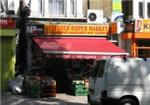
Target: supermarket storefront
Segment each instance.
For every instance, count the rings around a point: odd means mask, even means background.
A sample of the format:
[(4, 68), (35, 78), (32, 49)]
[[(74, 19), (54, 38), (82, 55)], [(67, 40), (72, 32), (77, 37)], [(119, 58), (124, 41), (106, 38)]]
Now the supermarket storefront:
[(89, 71), (91, 70), (94, 60), (111, 57), (114, 56), (118, 56), (120, 57), (128, 55), (124, 50), (116, 46), (112, 43), (106, 39), (107, 36), (109, 32), (109, 26), (108, 24), (104, 25), (100, 25), (74, 24), (76, 25), (70, 24), (39, 24), (37, 25), (31, 25), (27, 26), (27, 30), (29, 37), (30, 45), (28, 45), (31, 52), (27, 55), (30, 56), (28, 60), (30, 62), (28, 65), (29, 72), (30, 70), (31, 72), (34, 67), (36, 68), (40, 68), (42, 72), (40, 74), (44, 73), (49, 76), (53, 77), (56, 81), (57, 87), (57, 92), (66, 92), (70, 91), (71, 83), (70, 81), (77, 80), (86, 80), (88, 79)]

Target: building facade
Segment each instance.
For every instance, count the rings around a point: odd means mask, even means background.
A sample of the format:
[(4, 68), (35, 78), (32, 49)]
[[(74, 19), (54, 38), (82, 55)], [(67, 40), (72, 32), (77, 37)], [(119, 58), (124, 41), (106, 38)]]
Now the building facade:
[(57, 18), (55, 17), (64, 18), (85, 18), (87, 15), (87, 10), (90, 9), (103, 10), (104, 16), (104, 17), (109, 18), (111, 16), (112, 8), (112, 1), (110, 0), (8, 0), (8, 6), (7, 4), (8, 10), (14, 10), (16, 15), (19, 7), (19, 1), (23, 1), (25, 5), (30, 5), (31, 10), (31, 14), (30, 17), (43, 18)]
[[(125, 29), (121, 36), (122, 38), (122, 42), (123, 42), (122, 46), (130, 53), (132, 57), (150, 57), (150, 24), (150, 1), (148, 0), (124, 0), (123, 3), (123, 11), (125, 16), (124, 17), (125, 25)], [(130, 6), (128, 7), (128, 9), (126, 5)]]

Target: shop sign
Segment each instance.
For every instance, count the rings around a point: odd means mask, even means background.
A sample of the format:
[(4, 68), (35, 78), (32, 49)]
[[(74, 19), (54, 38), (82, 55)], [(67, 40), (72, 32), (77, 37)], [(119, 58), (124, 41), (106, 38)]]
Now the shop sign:
[(98, 59), (111, 58), (111, 56), (107, 55), (85, 55), (87, 54), (83, 55), (78, 54), (80, 55), (76, 54), (63, 54), (65, 55), (61, 54), (63, 55), (59, 54), (48, 54), (47, 57), (50, 58), (57, 58), (70, 59)]
[(27, 25), (26, 29), (26, 33), (29, 34), (34, 34), (32, 35), (39, 34), (44, 34), (44, 25)]
[(121, 13), (122, 11), (122, 0), (112, 0), (112, 11), (117, 13)]
[(140, 19), (137, 19), (135, 22), (135, 32), (150, 32), (150, 19), (142, 19), (144, 20)]
[(0, 19), (0, 28), (3, 29), (12, 29), (16, 28), (16, 24), (15, 20), (11, 19)]
[(78, 35), (84, 36), (82, 35), (89, 36), (107, 36), (107, 35), (109, 32), (109, 24), (103, 25), (78, 25), (62, 24), (46, 24), (44, 27), (44, 33), (47, 35), (75, 35), (80, 36)]

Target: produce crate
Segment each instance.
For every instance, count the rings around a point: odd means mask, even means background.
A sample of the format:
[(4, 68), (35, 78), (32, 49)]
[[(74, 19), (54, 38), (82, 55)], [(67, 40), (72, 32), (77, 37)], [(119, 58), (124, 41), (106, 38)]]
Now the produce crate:
[(47, 78), (43, 79), (38, 79), (35, 77), (29, 77), (28, 81), (26, 82), (27, 84), (26, 83), (27, 90), (27, 94), (28, 96), (33, 98), (46, 97), (56, 97), (56, 81), (52, 80), (49, 81)]
[(40, 87), (39, 83), (35, 82), (34, 83), (27, 86), (27, 94), (29, 97), (38, 98), (40, 97)]
[(77, 96), (87, 96), (88, 94), (88, 89), (86, 88), (76, 88), (74, 91), (74, 95)]
[(88, 89), (85, 85), (84, 81), (82, 80), (74, 80), (72, 83), (73, 89), (72, 87), (73, 91), (73, 95), (78, 96), (87, 96), (88, 92)]

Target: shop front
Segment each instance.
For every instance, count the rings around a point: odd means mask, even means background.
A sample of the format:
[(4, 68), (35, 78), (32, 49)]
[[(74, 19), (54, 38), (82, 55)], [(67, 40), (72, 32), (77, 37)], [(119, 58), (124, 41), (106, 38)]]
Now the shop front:
[(145, 58), (150, 57), (150, 20), (148, 19), (136, 19), (135, 21), (128, 23), (126, 23), (125, 32), (121, 34), (123, 35), (121, 36), (125, 43), (126, 44), (128, 44), (125, 49), (129, 52), (130, 52), (131, 56), (134, 57), (143, 57)]
[(28, 71), (34, 71), (36, 67), (37, 68), (39, 69), (40, 73), (51, 77), (55, 79), (56, 81), (57, 88), (57, 92), (61, 92), (72, 93), (73, 89), (72, 85), (77, 82), (74, 81), (82, 82), (85, 83), (85, 81), (88, 81), (89, 72), (93, 66), (95, 60), (103, 58), (107, 58), (115, 56), (123, 57), (129, 55), (124, 50), (118, 47), (106, 39), (108, 32), (108, 25), (95, 25), (77, 24), (73, 25), (63, 24), (45, 24), (32, 27), (34, 26), (27, 26), (30, 44), (29, 46), (31, 53), (29, 54), (30, 56), (28, 61), (30, 61)]

